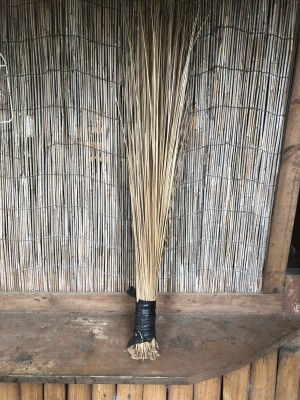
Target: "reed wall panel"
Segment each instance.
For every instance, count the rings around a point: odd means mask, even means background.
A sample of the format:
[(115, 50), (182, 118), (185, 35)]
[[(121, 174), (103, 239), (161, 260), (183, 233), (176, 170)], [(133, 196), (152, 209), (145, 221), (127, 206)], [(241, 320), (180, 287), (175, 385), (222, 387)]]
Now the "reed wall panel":
[[(134, 282), (134, 261), (126, 154), (116, 99), (122, 112), (122, 56), (124, 49), (123, 3), (119, 0), (85, 0), (47, 1), (3, 0), (0, 5), (0, 51), (7, 63), (8, 73), (0, 66), (0, 119), (9, 120), (11, 111), (7, 95), (9, 82), (14, 113), (13, 121), (0, 126), (0, 291), (55, 291), (104, 292), (123, 291)], [(168, 234), (158, 289), (163, 292), (260, 292), (268, 239), (289, 92), (297, 43), (297, 18), (299, 14), (299, 0), (214, 1), (191, 2), (191, 7), (198, 5), (202, 27), (195, 45), (189, 83), (191, 130), (182, 154), (169, 217)]]

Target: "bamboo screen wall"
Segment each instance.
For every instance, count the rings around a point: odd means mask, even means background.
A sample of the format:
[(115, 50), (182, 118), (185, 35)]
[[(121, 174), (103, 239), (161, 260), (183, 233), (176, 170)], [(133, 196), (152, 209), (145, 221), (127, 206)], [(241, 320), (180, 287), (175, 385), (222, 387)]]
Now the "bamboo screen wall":
[[(123, 2), (116, 0), (2, 0), (0, 6), (0, 50), (7, 62), (9, 75), (1, 68), (0, 84), (1, 118), (8, 119), (10, 111), (6, 84), (10, 83), (14, 117), (13, 122), (0, 125), (0, 289), (6, 291), (123, 291), (134, 281), (133, 250), (126, 155), (116, 101), (117, 96), (122, 101), (122, 79), (121, 62), (124, 43), (122, 12)], [(281, 0), (203, 0), (190, 5), (200, 5), (200, 18), (204, 25), (196, 43), (189, 85), (191, 101), (190, 108), (193, 124), (182, 159), (169, 220), (169, 230), (159, 284), (159, 291), (220, 292), (257, 292), (261, 290), (263, 265), (265, 257), (289, 90), (296, 44), (299, 0)]]

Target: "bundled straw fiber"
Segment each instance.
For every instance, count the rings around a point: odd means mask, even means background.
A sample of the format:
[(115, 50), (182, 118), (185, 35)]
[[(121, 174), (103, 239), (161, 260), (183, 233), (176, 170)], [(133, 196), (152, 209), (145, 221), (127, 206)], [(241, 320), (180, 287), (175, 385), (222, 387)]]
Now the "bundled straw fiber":
[(130, 192), (135, 250), (136, 304), (136, 318), (134, 335), (128, 344), (128, 350), (133, 359), (155, 359), (158, 355), (155, 333), (155, 305), (159, 271), (161, 264), (166, 235), (167, 223), (179, 152), (188, 130), (187, 119), (187, 108), (188, 102), (187, 89), (190, 61), (196, 33), (196, 19), (191, 27), (186, 6), (182, 1), (170, 0), (165, 1), (153, 0), (146, 3), (138, 3), (138, 8), (134, 12), (134, 24), (127, 22), (128, 49), (125, 54), (124, 71), (125, 86), (124, 91), (125, 115), (126, 124), (125, 131), (129, 172)]

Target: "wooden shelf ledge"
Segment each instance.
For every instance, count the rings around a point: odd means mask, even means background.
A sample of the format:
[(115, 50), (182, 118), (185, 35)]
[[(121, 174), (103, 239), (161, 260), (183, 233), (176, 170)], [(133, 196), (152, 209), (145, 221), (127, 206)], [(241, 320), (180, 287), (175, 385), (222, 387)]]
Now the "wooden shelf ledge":
[[(157, 316), (157, 335), (160, 347), (160, 357), (155, 361), (133, 361), (124, 350), (133, 328), (134, 300), (126, 297), (110, 295), (111, 301), (123, 299), (127, 305), (122, 311), (110, 311), (104, 300), (104, 310), (88, 312), (61, 311), (35, 310), (20, 311), (15, 303), (15, 311), (1, 311), (0, 316), (0, 381), (60, 383), (140, 383), (181, 384), (193, 383), (222, 375), (239, 368), (267, 354), (296, 337), (300, 332), (300, 315), (296, 314), (254, 312), (250, 313), (241, 312), (236, 307), (234, 312), (185, 312), (186, 305), (177, 308), (177, 312), (165, 312), (161, 306)], [(43, 295), (32, 294), (31, 300)], [(244, 303), (243, 295), (238, 302)], [(262, 302), (261, 297), (257, 297), (258, 302)], [(194, 303), (202, 300), (194, 298)], [(181, 298), (188, 300), (186, 295)], [(40, 303), (37, 299), (33, 304)]]

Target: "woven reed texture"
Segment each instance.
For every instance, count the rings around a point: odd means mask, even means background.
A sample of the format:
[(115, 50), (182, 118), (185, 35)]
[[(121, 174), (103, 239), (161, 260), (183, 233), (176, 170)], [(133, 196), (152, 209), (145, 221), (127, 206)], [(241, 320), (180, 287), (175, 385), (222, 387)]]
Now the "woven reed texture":
[[(85, 0), (47, 1), (3, 0), (0, 5), (0, 52), (7, 62), (8, 75), (0, 73), (0, 91), (4, 93), (10, 83), (14, 120), (0, 126), (0, 291), (122, 291), (134, 282), (134, 260), (126, 153), (116, 99), (122, 104), (122, 57), (125, 42), (121, 0)], [(159, 281), (159, 290), (173, 292), (257, 292), (261, 290), (263, 265), (265, 257), (290, 84), (297, 41), (298, 0), (225, 0), (190, 2), (199, 8), (203, 27), (196, 42), (189, 82), (190, 112), (193, 123), (181, 160), (169, 218), (168, 234)], [(0, 118), (8, 118), (10, 112), (7, 96), (0, 95)]]

